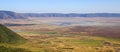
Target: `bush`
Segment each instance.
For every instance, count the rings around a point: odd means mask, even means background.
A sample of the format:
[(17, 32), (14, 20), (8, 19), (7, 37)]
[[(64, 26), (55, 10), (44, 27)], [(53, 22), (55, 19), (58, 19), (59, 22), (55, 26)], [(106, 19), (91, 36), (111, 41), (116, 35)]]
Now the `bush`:
[(21, 48), (15, 48), (9, 47), (9, 48), (2, 46), (0, 46), (0, 52), (31, 52), (31, 51)]

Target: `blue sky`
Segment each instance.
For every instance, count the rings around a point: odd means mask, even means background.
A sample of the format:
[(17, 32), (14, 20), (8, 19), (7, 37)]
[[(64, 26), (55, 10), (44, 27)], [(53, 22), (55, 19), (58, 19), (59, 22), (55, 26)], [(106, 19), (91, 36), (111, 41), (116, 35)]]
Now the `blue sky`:
[(0, 10), (6, 10), (13, 11), (21, 13), (120, 13), (120, 0), (0, 0)]

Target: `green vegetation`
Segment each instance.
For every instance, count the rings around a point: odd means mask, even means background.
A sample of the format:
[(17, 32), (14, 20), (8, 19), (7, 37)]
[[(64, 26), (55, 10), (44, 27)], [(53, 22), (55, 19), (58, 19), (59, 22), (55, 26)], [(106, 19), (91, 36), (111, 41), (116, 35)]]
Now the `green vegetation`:
[[(26, 39), (25, 39), (16, 33), (12, 31), (4, 26), (0, 24), (0, 52), (32, 52), (28, 50), (23, 48), (18, 48), (14, 47), (17, 46), (21, 44), (22, 42), (22, 44), (25, 43)], [(12, 45), (10, 46), (9, 46), (7, 45)], [(13, 45), (15, 46), (11, 46)]]
[(12, 31), (4, 26), (0, 24), (0, 43), (20, 43), (25, 42), (26, 39), (25, 39), (16, 33)]
[(10, 47), (0, 46), (0, 52), (32, 52), (27, 50), (26, 49), (20, 48), (14, 48)]

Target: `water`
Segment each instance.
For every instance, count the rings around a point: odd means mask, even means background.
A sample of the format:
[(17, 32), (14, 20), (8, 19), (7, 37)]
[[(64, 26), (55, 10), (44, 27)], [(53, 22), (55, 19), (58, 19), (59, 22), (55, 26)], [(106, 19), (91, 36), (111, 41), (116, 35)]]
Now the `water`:
[[(80, 22), (76, 21), (78, 22), (50, 22), (46, 24), (52, 25), (65, 26), (75, 25), (86, 26), (111, 26), (116, 25), (120, 24), (120, 23), (114, 22), (101, 22), (89, 21), (78, 21)], [(120, 25), (119, 25), (119, 26), (120, 26)]]
[(12, 30), (15, 32), (21, 32), (21, 30)]

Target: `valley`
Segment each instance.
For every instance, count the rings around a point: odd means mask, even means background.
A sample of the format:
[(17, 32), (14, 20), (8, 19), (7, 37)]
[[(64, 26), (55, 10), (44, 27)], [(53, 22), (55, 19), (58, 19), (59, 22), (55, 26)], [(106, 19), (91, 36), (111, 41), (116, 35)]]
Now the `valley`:
[(54, 18), (38, 18), (20, 19), (14, 19), (0, 20), (2, 24), (6, 26), (8, 28), (15, 32), (27, 40), (25, 43), (17, 44), (0, 43), (0, 48), (3, 47), (9, 48), (10, 47), (14, 49), (15, 48), (23, 51), (20, 52), (120, 52), (120, 27), (120, 19), (118, 18), (77, 18), (79, 17), (73, 18), (56, 18), (52, 17)]

